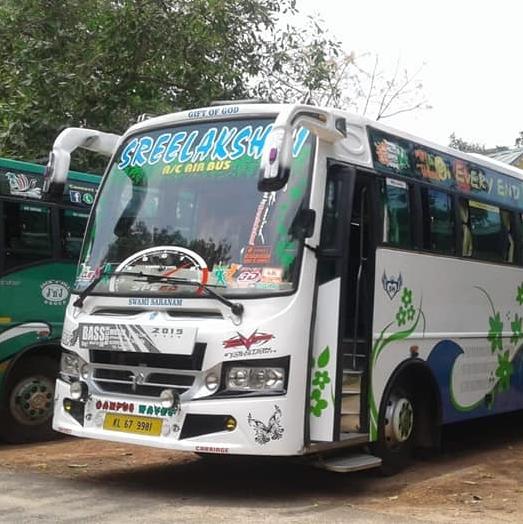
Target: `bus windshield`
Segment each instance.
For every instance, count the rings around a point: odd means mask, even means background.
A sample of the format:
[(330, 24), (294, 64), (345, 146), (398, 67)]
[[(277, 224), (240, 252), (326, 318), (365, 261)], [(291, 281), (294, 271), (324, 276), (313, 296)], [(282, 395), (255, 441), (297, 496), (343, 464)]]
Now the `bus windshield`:
[[(89, 225), (75, 286), (77, 291), (84, 289), (96, 278), (100, 278), (92, 294), (114, 294), (126, 296), (142, 296), (184, 294), (194, 297), (201, 293), (201, 288), (179, 284), (184, 279), (218, 287), (222, 295), (243, 296), (287, 292), (294, 290), (299, 268), (300, 243), (293, 233), (293, 222), (299, 209), (306, 205), (310, 178), (313, 143), (312, 135), (304, 128), (294, 132), (293, 160), (289, 184), (279, 192), (263, 193), (256, 189), (263, 145), (272, 127), (272, 119), (239, 120), (201, 123), (158, 129), (131, 136), (123, 144), (106, 177)], [(166, 281), (168, 277), (176, 277), (176, 284)], [(166, 276), (163, 282), (158, 276)]]

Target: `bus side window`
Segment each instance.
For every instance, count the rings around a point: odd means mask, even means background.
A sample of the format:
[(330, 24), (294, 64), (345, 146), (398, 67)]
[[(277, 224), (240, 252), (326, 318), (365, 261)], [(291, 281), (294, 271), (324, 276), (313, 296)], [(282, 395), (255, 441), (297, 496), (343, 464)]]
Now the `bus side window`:
[(60, 227), (62, 247), (62, 256), (67, 259), (78, 260), (80, 253), (84, 234), (89, 214), (87, 213), (69, 209), (62, 209), (60, 212)]
[(505, 253), (509, 250), (509, 236), (506, 229), (503, 227), (500, 210), (498, 207), (470, 200), (469, 205), (470, 222), (472, 238), (472, 256), (479, 259), (494, 261), (506, 261)]
[(4, 202), (4, 213), (6, 257), (5, 256), (6, 269), (22, 265), (38, 262), (52, 257), (51, 223), (50, 208), (37, 204), (29, 204), (14, 202)]
[(462, 252), (462, 256), (468, 257), (472, 256), (472, 235), (470, 225), (470, 217), (469, 204), (467, 200), (461, 199), (459, 201), (459, 217), (461, 221), (462, 242), (461, 247)]
[(451, 196), (445, 192), (426, 188), (422, 188), (422, 196), (424, 223), (423, 225), (424, 233), (424, 248), (437, 253), (448, 254), (455, 254), (455, 217), (453, 207), (453, 200)]
[(505, 261), (509, 263), (514, 263), (515, 244), (514, 235), (512, 228), (512, 224), (511, 213), (505, 210), (501, 210), (501, 215), (502, 227), (506, 235), (506, 247), (503, 253)]
[(325, 202), (321, 236), (321, 244), (323, 249), (333, 249), (337, 247), (338, 229), (340, 225), (339, 216), (339, 201), (341, 189), (341, 180), (329, 178), (327, 182)]
[(383, 234), (382, 239), (384, 243), (399, 247), (412, 248), (412, 233), (409, 191), (408, 185), (404, 182), (389, 178), (381, 182), (380, 186), (383, 226)]

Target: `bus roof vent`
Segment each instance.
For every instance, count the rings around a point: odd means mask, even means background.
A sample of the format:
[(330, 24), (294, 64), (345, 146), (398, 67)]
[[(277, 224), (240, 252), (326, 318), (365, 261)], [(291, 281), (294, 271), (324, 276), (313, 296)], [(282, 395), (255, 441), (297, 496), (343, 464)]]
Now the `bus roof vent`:
[(147, 120), (155, 117), (156, 115), (148, 113), (141, 113), (136, 119), (136, 123), (140, 123)]

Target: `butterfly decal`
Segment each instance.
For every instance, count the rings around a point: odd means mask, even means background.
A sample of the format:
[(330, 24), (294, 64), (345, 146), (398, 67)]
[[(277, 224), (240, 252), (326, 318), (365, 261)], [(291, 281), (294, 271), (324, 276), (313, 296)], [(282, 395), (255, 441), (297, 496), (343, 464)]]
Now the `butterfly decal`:
[(280, 408), (275, 404), (275, 411), (269, 420), (267, 424), (265, 424), (261, 421), (253, 418), (250, 412), (248, 416), (248, 424), (254, 429), (256, 442), (261, 445), (265, 445), (272, 440), (278, 440), (283, 437), (284, 429), (281, 424), (281, 419), (282, 413)]

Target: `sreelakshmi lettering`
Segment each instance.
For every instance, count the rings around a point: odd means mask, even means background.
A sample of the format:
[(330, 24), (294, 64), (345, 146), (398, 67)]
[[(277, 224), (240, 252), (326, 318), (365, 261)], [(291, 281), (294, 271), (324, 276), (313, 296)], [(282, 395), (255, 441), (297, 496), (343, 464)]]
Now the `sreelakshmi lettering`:
[[(223, 126), (210, 128), (205, 131), (196, 129), (189, 132), (185, 131), (169, 132), (162, 133), (155, 138), (147, 135), (131, 139), (124, 148), (118, 164), (119, 169), (136, 166), (153, 165), (159, 163), (170, 164), (176, 161), (182, 164), (191, 162), (236, 160), (245, 156), (258, 160), (261, 156), (265, 142), (273, 126), (270, 124), (266, 126), (257, 126), (247, 125), (239, 128)], [(292, 153), (294, 157), (298, 156), (309, 134), (308, 129), (302, 128), (295, 135)]]

